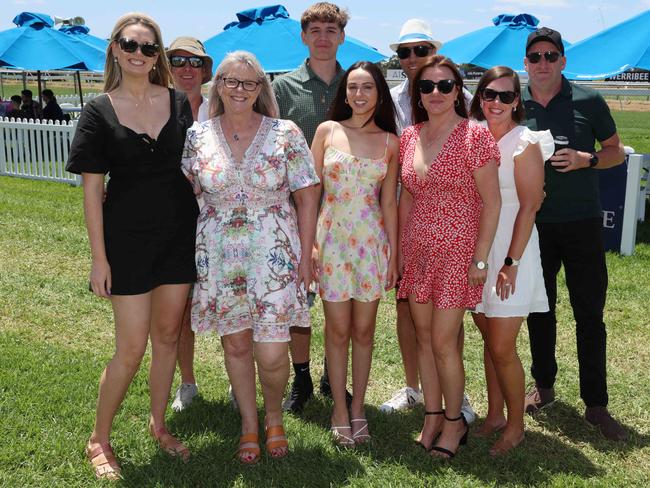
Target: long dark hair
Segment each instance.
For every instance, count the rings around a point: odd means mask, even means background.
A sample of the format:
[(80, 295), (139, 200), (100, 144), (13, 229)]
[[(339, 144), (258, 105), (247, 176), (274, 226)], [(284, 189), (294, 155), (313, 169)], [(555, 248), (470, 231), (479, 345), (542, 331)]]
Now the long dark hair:
[(395, 108), (391, 97), (389, 88), (380, 70), (375, 64), (365, 61), (359, 61), (350, 66), (344, 75), (337, 90), (336, 96), (330, 109), (328, 116), (328, 120), (341, 121), (346, 120), (352, 117), (352, 109), (345, 101), (346, 99), (347, 81), (351, 72), (357, 69), (361, 69), (371, 74), (374, 80), (377, 90), (377, 102), (373, 114), (364, 125), (365, 127), (372, 119), (378, 127), (383, 130), (397, 135), (396, 117)]
[(511, 114), (512, 120), (519, 124), (525, 119), (525, 111), (521, 97), (521, 87), (519, 77), (516, 72), (506, 66), (495, 66), (486, 71), (481, 78), (478, 83), (475, 94), (472, 100), (470, 108), (470, 113), (473, 118), (480, 121), (485, 120), (485, 116), (480, 105), (481, 98), (486, 87), (495, 80), (502, 78), (510, 78), (513, 84), (513, 88), (518, 98), (518, 101), (514, 111)]
[(416, 124), (428, 120), (428, 114), (425, 109), (421, 106), (421, 94), (417, 86), (419, 81), (422, 77), (423, 72), (427, 69), (433, 67), (446, 67), (451, 71), (455, 80), (458, 91), (457, 97), (455, 101), (455, 112), (461, 117), (468, 118), (467, 107), (466, 109), (463, 91), (463, 80), (460, 72), (456, 65), (450, 58), (440, 55), (435, 55), (429, 62), (420, 68), (416, 74), (411, 88), (412, 92), (411, 100), (412, 106), (412, 113), (413, 123)]

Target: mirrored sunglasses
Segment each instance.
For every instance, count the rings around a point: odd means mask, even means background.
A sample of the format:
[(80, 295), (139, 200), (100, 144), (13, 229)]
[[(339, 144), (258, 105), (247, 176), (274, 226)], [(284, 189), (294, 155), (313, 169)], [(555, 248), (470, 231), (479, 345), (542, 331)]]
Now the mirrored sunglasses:
[(526, 54), (526, 56), (530, 63), (535, 64), (539, 63), (543, 55), (547, 62), (552, 63), (557, 62), (560, 56), (560, 53), (556, 51), (548, 51), (544, 52), (533, 52)]
[(141, 52), (145, 56), (150, 57), (154, 57), (159, 51), (159, 45), (155, 43), (146, 42), (141, 44), (134, 40), (126, 38), (120, 38), (118, 41), (121, 50), (127, 53), (134, 53), (139, 47)]
[(419, 80), (417, 85), (420, 93), (425, 94), (429, 94), (433, 92), (436, 86), (437, 86), (439, 92), (443, 94), (449, 94), (453, 89), (456, 83), (456, 81), (452, 79), (444, 79), (437, 82), (433, 82), (432, 80), (428, 80)]
[(204, 63), (203, 58), (196, 56), (186, 56), (174, 55), (169, 58), (171, 66), (177, 68), (181, 68), (185, 66), (189, 62), (190, 66), (194, 68), (199, 68), (203, 67)]

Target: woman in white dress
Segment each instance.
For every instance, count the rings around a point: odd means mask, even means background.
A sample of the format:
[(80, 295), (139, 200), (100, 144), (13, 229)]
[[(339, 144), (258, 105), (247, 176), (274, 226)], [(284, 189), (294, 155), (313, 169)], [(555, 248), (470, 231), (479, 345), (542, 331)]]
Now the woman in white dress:
[[(524, 118), (519, 79), (516, 73), (507, 67), (497, 66), (487, 71), (480, 80), (471, 107), (471, 115), (478, 120), (484, 120), (498, 144), (501, 155), (499, 178), (502, 206), (497, 231), (488, 259), (488, 277), (483, 292), (482, 302), (476, 307), (473, 318), (484, 339), (484, 360), (489, 402), (488, 413), (484, 422), (476, 431), (476, 435), (483, 436), (502, 431), (499, 438), (489, 451), (492, 456), (503, 454), (520, 444), (524, 437), (524, 371), (516, 350), (516, 340), (523, 320), (529, 313), (548, 311), (548, 303), (544, 287), (535, 217), (543, 199), (544, 175), (544, 161), (552, 155), (554, 147), (553, 139), (549, 131), (534, 132), (519, 124)], [(507, 407), (507, 421), (503, 414), (504, 400)]]

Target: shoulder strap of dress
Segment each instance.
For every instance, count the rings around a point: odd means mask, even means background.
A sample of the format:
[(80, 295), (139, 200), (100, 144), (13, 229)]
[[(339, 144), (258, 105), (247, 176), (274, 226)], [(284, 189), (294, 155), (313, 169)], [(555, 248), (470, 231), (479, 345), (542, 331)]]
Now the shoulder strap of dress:
[(383, 157), (383, 159), (385, 159), (387, 155), (388, 148), (389, 142), (390, 132), (387, 132), (385, 147), (385, 151)]
[(331, 126), (330, 131), (329, 145), (332, 146), (333, 136), (333, 132), (335, 124), (334, 120), (333, 122), (332, 120), (330, 126)]

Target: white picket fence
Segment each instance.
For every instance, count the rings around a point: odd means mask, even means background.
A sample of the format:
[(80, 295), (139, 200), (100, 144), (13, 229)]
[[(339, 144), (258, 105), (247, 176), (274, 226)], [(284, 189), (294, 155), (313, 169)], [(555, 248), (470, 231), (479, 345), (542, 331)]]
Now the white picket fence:
[(76, 125), (76, 121), (67, 122), (12, 119), (0, 119), (0, 175), (69, 183), (75, 185), (81, 184), (81, 177), (65, 171), (65, 166)]
[[(57, 96), (55, 91), (56, 100), (59, 104), (66, 103), (70, 103), (76, 106), (80, 106), (80, 99), (78, 94), (58, 95)], [(85, 103), (102, 94), (103, 93), (83, 93), (84, 104)]]

